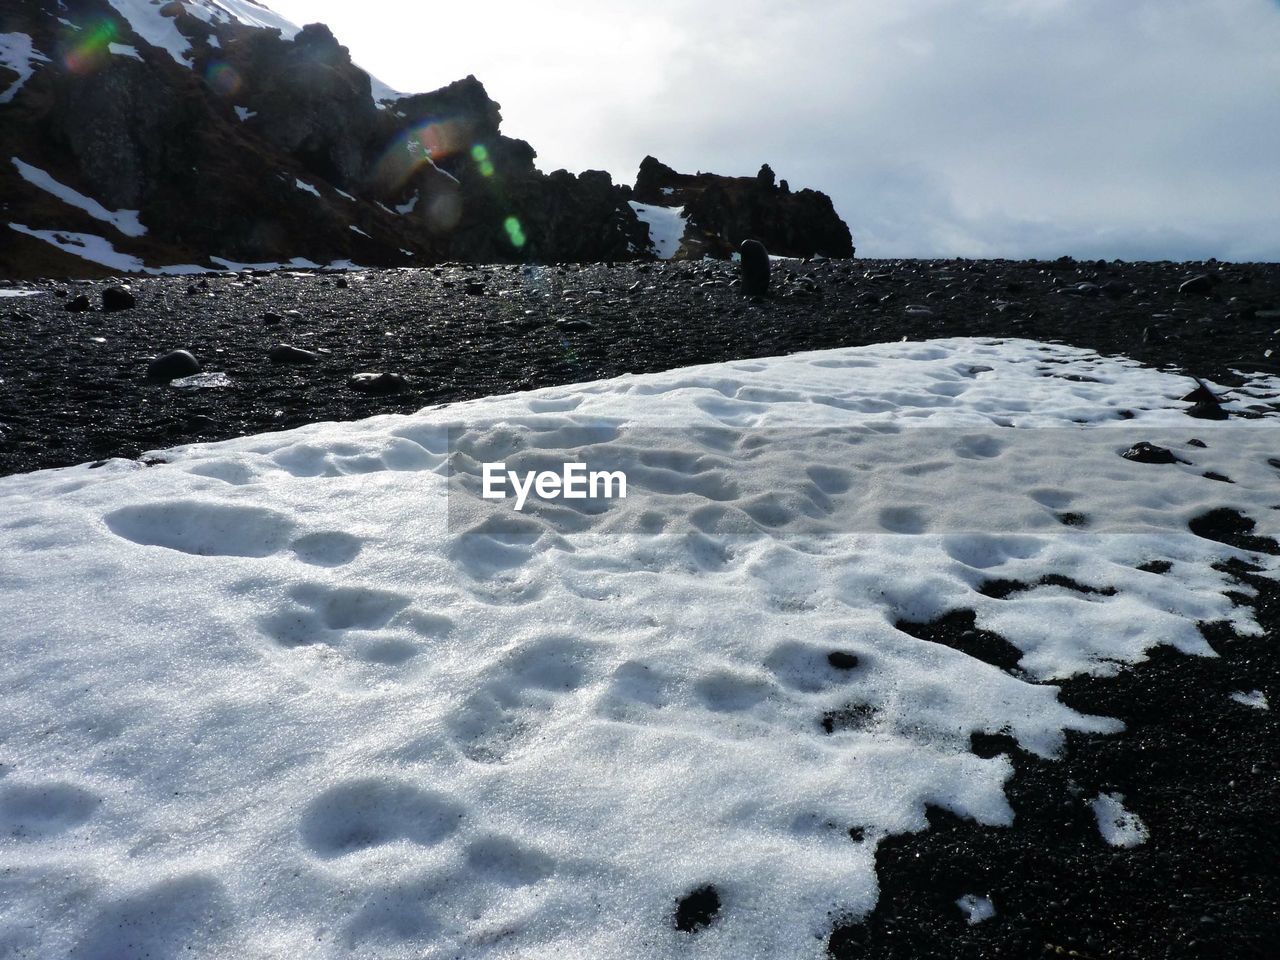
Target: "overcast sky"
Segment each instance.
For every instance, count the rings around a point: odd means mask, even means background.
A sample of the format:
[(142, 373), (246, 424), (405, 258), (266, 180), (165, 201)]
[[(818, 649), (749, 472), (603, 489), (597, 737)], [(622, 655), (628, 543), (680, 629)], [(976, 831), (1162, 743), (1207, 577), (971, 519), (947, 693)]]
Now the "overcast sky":
[(578, 0), (447, 3), (412, 0), (266, 0), (295, 23), (326, 22), (362, 65), (396, 89), (418, 93), (474, 73), (502, 106), (505, 133), (530, 141), (542, 169), (605, 169), (630, 184), (646, 152), (681, 170), (753, 175), (763, 161), (794, 185), (825, 190), (852, 229), (860, 256), (956, 256), (1280, 259), (1280, 2), (1273, 0), (741, 0), (726, 4), (694, 0)]

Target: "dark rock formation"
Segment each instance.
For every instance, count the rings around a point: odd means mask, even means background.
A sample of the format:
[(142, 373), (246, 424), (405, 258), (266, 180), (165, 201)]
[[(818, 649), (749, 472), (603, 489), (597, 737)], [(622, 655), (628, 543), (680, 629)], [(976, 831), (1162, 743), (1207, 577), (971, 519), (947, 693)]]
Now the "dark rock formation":
[(793, 193), (786, 181), (776, 185), (774, 171), (765, 163), (755, 177), (730, 177), (704, 173), (681, 174), (649, 155), (642, 161), (633, 193), (637, 202), (665, 206), (683, 206), (690, 225), (686, 240), (692, 240), (697, 254), (727, 257), (744, 239), (758, 239), (773, 253), (781, 256), (850, 258), (855, 252), (850, 231), (835, 211), (828, 195), (807, 188)]
[[(1, 276), (104, 276), (122, 270), (187, 264), (210, 269), (230, 264), (351, 261), (375, 267), (457, 261), (608, 261), (652, 257), (647, 228), (628, 202), (633, 192), (599, 171), (542, 173), (530, 144), (501, 134), (501, 110), (473, 76), (431, 93), (395, 96), (370, 79), (324, 24), (306, 25), (293, 37), (219, 16), (202, 20), (189, 5), (170, 3), (133, 15), (168, 19), (191, 47), (182, 57), (148, 43), (107, 0), (6, 0), (6, 30), (26, 33), (45, 59), (0, 110)], [(649, 158), (636, 187), (670, 204), (660, 188), (677, 182), (698, 235), (697, 251), (724, 257), (750, 234), (781, 253), (851, 256), (849, 234), (824, 195), (775, 185), (771, 169), (756, 178), (682, 177)], [(146, 233), (129, 235), (27, 181), (10, 157), (36, 168), (112, 211), (136, 211)], [(111, 247), (95, 258), (44, 231), (100, 236)], [(0, 71), (0, 93), (15, 80)], [(107, 39), (138, 56), (110, 51)]]

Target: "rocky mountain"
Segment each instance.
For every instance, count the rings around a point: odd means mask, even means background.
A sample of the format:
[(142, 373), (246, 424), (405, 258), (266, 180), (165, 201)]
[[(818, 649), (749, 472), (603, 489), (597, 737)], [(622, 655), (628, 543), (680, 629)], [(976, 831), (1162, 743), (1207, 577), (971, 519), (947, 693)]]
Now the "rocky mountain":
[(718, 258), (728, 256), (745, 238), (759, 239), (774, 254), (803, 257), (818, 255), (835, 258), (851, 258), (855, 252), (849, 228), (838, 216), (828, 195), (808, 188), (793, 192), (785, 179), (779, 182), (768, 164), (763, 165), (755, 177), (730, 177), (705, 173), (681, 174), (649, 155), (642, 161), (633, 193), (633, 206), (679, 207), (686, 224), (680, 244), (680, 253), (694, 258), (708, 255)]
[(825, 195), (753, 178), (683, 176), (647, 157), (633, 190), (600, 171), (542, 173), (529, 143), (502, 135), (500, 109), (473, 76), (428, 94), (402, 95), (371, 77), (321, 23), (299, 28), (249, 0), (0, 0), (4, 26), (0, 38), (0, 277), (89, 276), (123, 272), (181, 273), (250, 265), (409, 265), (447, 261), (602, 261), (674, 256), (725, 256), (745, 235), (760, 236), (775, 254), (852, 256), (850, 234)]

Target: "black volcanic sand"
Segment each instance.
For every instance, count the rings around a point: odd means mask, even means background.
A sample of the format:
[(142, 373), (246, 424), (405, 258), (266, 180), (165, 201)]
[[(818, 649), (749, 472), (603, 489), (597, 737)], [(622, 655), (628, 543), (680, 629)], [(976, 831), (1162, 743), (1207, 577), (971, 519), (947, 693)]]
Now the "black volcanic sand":
[[(97, 306), (104, 283), (47, 283), (44, 296), (0, 301), (0, 474), (61, 465), (333, 419), (350, 419), (496, 393), (700, 363), (902, 339), (974, 335), (1060, 341), (1236, 384), (1240, 373), (1279, 372), (1280, 278), (1278, 265), (871, 261), (775, 264), (774, 297), (744, 301), (729, 264), (715, 263), (528, 268), (456, 266), (336, 277), (296, 274), (132, 281), (140, 305), (118, 313), (67, 313), (62, 300), (86, 292)], [(1233, 702), (1230, 692), (1258, 690), (1280, 705), (1280, 585), (1239, 559), (1222, 568), (1239, 582), (1237, 603), (1251, 605), (1265, 635), (1242, 637), (1224, 623), (1200, 625), (1217, 658), (1187, 657), (1164, 647), (1112, 678), (1074, 678), (1060, 684), (1062, 700), (1079, 711), (1120, 718), (1128, 729), (1115, 737), (1069, 735), (1062, 757), (1049, 762), (1025, 753), (1009, 737), (975, 736), (971, 748), (981, 756), (1010, 755), (1015, 768), (1006, 790), (1016, 816), (1011, 828), (988, 828), (931, 807), (929, 831), (886, 839), (876, 848), (880, 902), (867, 918), (833, 917), (827, 948), (835, 958), (1280, 958), (1280, 724), (1275, 714)], [(936, 622), (898, 625), (921, 639), (949, 645), (1003, 669), (1014, 669), (1019, 654), (1003, 637), (976, 629), (972, 612), (956, 611)], [(142, 382), (150, 356), (183, 347), (234, 381), (230, 388), (187, 391)], [(1121, 850), (1103, 842), (1088, 802), (1102, 792), (1120, 792), (1151, 832), (1145, 844)], [(694, 938), (729, 909), (713, 887), (672, 893), (672, 924)], [(1276, 552), (1275, 542), (1253, 535), (1249, 518), (1219, 510), (1191, 526), (1196, 534), (1252, 551)], [(410, 378), (405, 392), (376, 398), (349, 389), (346, 379), (359, 371), (392, 371)], [(265, 354), (281, 341), (321, 353), (314, 365), (274, 366)], [(991, 896), (996, 917), (971, 926), (954, 901), (965, 893)], [(982, 592), (1009, 599), (1029, 585), (994, 580)], [(838, 712), (813, 721), (831, 730), (858, 718)], [(1181, 283), (1200, 274), (1213, 278), (1199, 291), (1178, 292)], [(849, 824), (850, 843), (864, 842), (860, 824)], [(1166, 573), (1160, 557), (1143, 568)]]
[[(177, 444), (284, 429), (315, 421), (353, 419), (486, 395), (700, 363), (907, 339), (968, 335), (1015, 336), (1066, 342), (1232, 383), (1231, 369), (1280, 371), (1280, 265), (880, 261), (856, 260), (774, 264), (774, 296), (756, 303), (742, 298), (734, 265), (718, 262), (541, 267), (461, 266), (329, 276), (296, 273), (131, 280), (139, 306), (110, 314), (99, 310), (103, 282), (49, 283), (40, 297), (0, 298), (0, 475), (121, 456)], [(193, 351), (208, 371), (224, 371), (234, 383), (230, 388), (185, 391), (143, 382), (148, 358), (179, 347)], [(396, 396), (369, 397), (347, 387), (348, 377), (361, 371), (391, 371), (410, 377), (409, 389)], [(274, 366), (266, 351), (282, 342), (321, 353), (318, 364)], [(1206, 293), (1178, 293), (1182, 281), (1205, 273), (1214, 279)], [(87, 293), (94, 311), (67, 313), (63, 302)]]

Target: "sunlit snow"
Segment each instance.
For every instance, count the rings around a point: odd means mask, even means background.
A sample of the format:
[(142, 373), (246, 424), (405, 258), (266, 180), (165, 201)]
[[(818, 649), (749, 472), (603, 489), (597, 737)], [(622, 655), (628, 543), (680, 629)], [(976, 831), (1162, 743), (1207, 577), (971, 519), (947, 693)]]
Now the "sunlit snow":
[(1123, 805), (1124, 796), (1117, 793), (1103, 793), (1091, 802), (1096, 818), (1099, 831), (1105, 841), (1112, 846), (1121, 847), (1132, 847), (1145, 843), (1149, 836), (1147, 827), (1138, 815), (1126, 809)]
[(56, 180), (46, 172), (12, 156), (11, 161), (23, 179), (56, 197), (67, 204), (82, 210), (94, 218), (112, 225), (122, 234), (129, 237), (137, 237), (145, 235), (147, 231), (139, 219), (139, 212), (135, 210), (110, 211), (97, 201)]
[(1230, 698), (1235, 702), (1251, 708), (1264, 711), (1269, 709), (1269, 705), (1268, 700), (1264, 692), (1260, 690), (1254, 690), (1250, 691), (1237, 691), (1230, 694)]
[(33, 47), (31, 37), (23, 33), (1, 33), (0, 38), (0, 66), (17, 74), (17, 79), (6, 88), (0, 91), (0, 104), (11, 102), (33, 74), (37, 63), (48, 63), (49, 59)]
[(654, 255), (659, 259), (670, 259), (679, 251), (686, 227), (686, 222), (683, 216), (683, 207), (666, 207), (629, 201), (638, 218), (649, 227), (649, 236)]
[[(159, 467), (124, 460), (0, 479), (0, 588), (9, 598), (0, 653), (6, 715), (0, 842), (8, 864), (0, 951), (86, 958), (123, 944), (159, 956), (738, 958), (823, 956), (833, 918), (863, 916), (876, 902), (875, 847), (888, 835), (925, 829), (927, 803), (991, 826), (1010, 826), (1009, 758), (974, 755), (971, 733), (1006, 733), (1035, 754), (1054, 756), (1069, 730), (1124, 737), (1120, 722), (1067, 709), (1049, 679), (1136, 662), (1156, 643), (1211, 656), (1195, 624), (1218, 619), (1257, 632), (1221, 561), (1245, 556), (1275, 576), (1278, 562), (1190, 535), (1186, 520), (1215, 505), (1254, 509), (1275, 493), (1272, 434), (1262, 423), (1190, 421), (1183, 413), (1187, 379), (1074, 348), (1017, 341), (957, 339), (829, 351), (632, 376), (167, 451)], [(518, 517), (460, 493), (491, 458), (522, 468), (573, 458), (625, 465), (632, 489), (626, 500), (579, 508), (553, 503)], [(1017, 670), (1004, 670), (895, 628), (962, 608), (1024, 653)], [(1194, 466), (1135, 464), (1118, 456), (1132, 442), (1166, 434), (1205, 440)], [(711, 882), (725, 907), (693, 941), (670, 923), (677, 897)], [(1114, 795), (1093, 802), (1104, 838), (1129, 844), (1146, 832)], [(998, 600), (977, 590), (989, 578), (1034, 583), (1053, 573), (1108, 592), (1088, 594), (1042, 585)], [(1065, 528), (1054, 515), (1065, 508), (1095, 519), (1090, 528)], [(820, 718), (845, 708), (856, 721), (826, 732)], [(1165, 575), (1138, 569), (1154, 558), (1174, 563)], [(1200, 476), (1208, 467), (1232, 474), (1230, 486)]]

